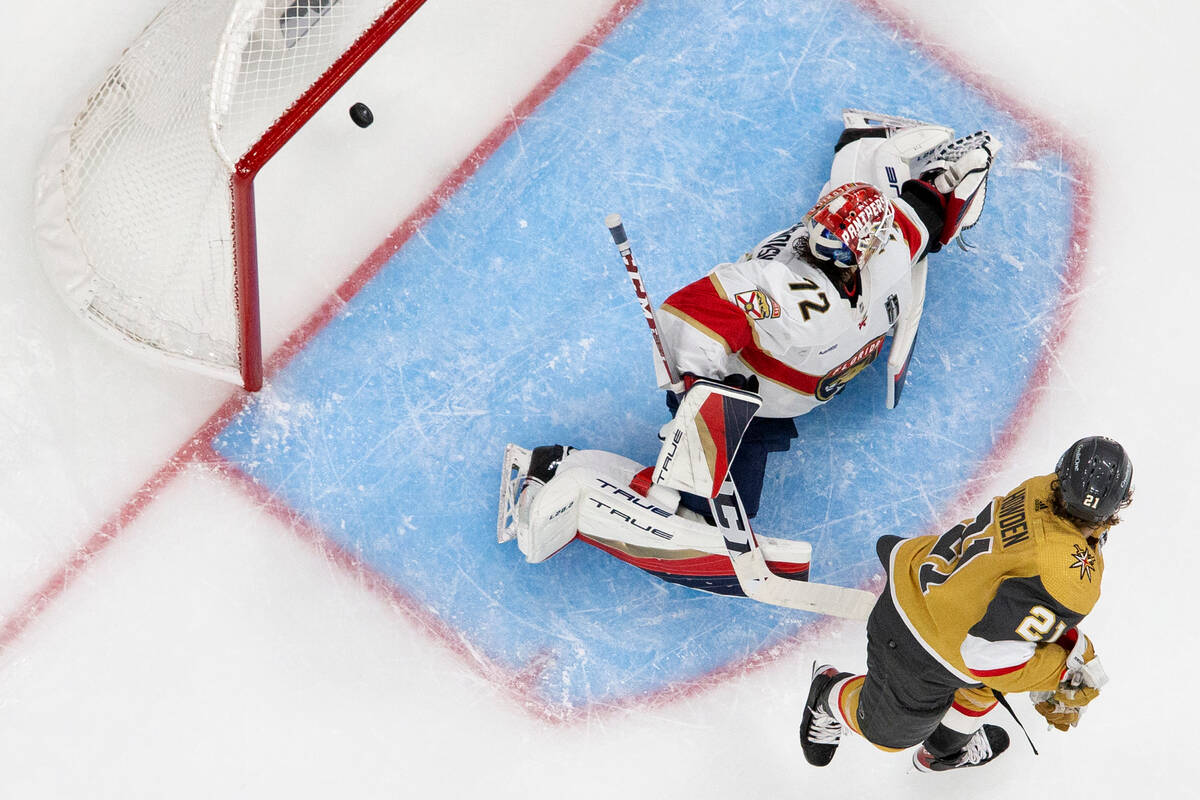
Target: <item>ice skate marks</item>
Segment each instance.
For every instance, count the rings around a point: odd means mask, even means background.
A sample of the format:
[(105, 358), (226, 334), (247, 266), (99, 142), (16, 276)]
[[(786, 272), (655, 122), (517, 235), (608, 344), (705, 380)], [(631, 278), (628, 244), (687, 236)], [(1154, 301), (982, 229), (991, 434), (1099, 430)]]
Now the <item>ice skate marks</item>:
[(800, 437), (788, 454), (772, 457), (757, 528), (768, 534), (807, 539), (814, 544), (813, 580), (859, 586), (877, 572), (872, 543), (880, 533), (915, 534), (954, 520), (954, 503), (1019, 408), (1057, 322), (1071, 245), (1077, 174), (1063, 152), (1029, 150), (1029, 130), (851, 3), (676, 3), (647, 0), (561, 87), (307, 347), (215, 441), (219, 452), (417, 603), (458, 631), (468, 650), (523, 677), (530, 700), (557, 717), (673, 693), (776, 651), (812, 624), (813, 617), (668, 585), (577, 542), (541, 566), (526, 565), (513, 547), (495, 544), (495, 464), (507, 441), (601, 447), (652, 464), (665, 409), (656, 390), (643, 327), (601, 221), (604, 211), (619, 207), (638, 246), (649, 290), (659, 297), (797, 220), (817, 196), (828, 169), (843, 106), (875, 108), (951, 125), (960, 133), (986, 127), (1007, 144), (989, 185), (988, 209), (971, 235), (974, 255), (951, 248), (932, 257), (924, 321), (900, 409), (885, 412), (882, 367), (873, 363), (826, 407), (799, 420)]

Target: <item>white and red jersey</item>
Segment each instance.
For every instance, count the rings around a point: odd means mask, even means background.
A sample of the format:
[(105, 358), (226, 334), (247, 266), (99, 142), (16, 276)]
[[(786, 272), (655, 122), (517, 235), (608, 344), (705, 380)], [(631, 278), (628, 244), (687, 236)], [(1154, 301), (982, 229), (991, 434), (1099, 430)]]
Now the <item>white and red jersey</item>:
[(660, 308), (659, 325), (678, 372), (719, 379), (731, 374), (757, 375), (763, 404), (758, 417), (798, 417), (832, 397), (879, 355), (898, 319), (923, 292), (914, 292), (912, 267), (926, 253), (931, 235), (921, 217), (903, 197), (893, 197), (894, 218), (889, 239), (861, 270), (859, 284), (852, 292), (845, 290), (807, 255), (804, 228), (800, 223), (766, 238), (741, 261), (717, 265), (708, 275), (673, 293)]

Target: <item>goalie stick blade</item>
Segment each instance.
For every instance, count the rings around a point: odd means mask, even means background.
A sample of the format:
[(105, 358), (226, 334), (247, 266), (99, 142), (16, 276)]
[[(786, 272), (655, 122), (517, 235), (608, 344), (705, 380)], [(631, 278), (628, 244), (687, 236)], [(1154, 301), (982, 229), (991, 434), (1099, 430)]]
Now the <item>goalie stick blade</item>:
[(517, 536), (517, 502), (529, 469), (531, 451), (511, 443), (506, 445), (502, 464), (502, 468), (497, 527), (497, 543), (508, 542)]
[(747, 552), (730, 556), (742, 588), (748, 597), (757, 601), (814, 613), (848, 619), (863, 620), (867, 619), (876, 601), (875, 595), (867, 591), (833, 585), (791, 580), (771, 573), (759, 548), (754, 548)]
[(771, 571), (751, 526), (733, 479), (727, 473), (720, 493), (709, 501), (714, 521), (724, 538), (727, 551), (742, 590), (748, 598), (764, 603), (849, 619), (867, 619), (876, 599), (872, 593), (862, 590), (788, 579)]

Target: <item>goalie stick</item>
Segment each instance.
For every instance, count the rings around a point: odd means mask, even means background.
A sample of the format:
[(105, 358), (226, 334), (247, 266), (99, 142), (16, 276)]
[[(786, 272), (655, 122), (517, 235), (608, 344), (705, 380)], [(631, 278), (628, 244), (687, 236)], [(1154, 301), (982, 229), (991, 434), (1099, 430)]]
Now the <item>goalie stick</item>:
[[(720, 490), (708, 500), (714, 520), (724, 539), (726, 549), (742, 589), (748, 598), (770, 604), (832, 616), (854, 619), (866, 619), (876, 599), (872, 593), (857, 589), (790, 579), (776, 574), (770, 570), (749, 522), (735, 484), (727, 469)], [(660, 388), (682, 388), (661, 337), (653, 305), (641, 279), (641, 273), (634, 257), (620, 215), (613, 212), (606, 217), (605, 222), (621, 255), (623, 263), (629, 273), (656, 346), (657, 359), (655, 365)]]
[(654, 365), (659, 388), (678, 392), (684, 389), (671, 364), (661, 337), (654, 308), (644, 287), (639, 266), (634, 257), (619, 214), (613, 213), (606, 217), (605, 222), (621, 255), (623, 264), (630, 277), (654, 342), (657, 356)]
[(720, 493), (709, 501), (714, 518), (724, 537), (726, 548), (740, 584), (747, 597), (764, 603), (850, 619), (867, 620), (876, 600), (875, 595), (868, 591), (838, 586), (794, 580), (777, 575), (770, 570), (731, 477), (727, 472)]

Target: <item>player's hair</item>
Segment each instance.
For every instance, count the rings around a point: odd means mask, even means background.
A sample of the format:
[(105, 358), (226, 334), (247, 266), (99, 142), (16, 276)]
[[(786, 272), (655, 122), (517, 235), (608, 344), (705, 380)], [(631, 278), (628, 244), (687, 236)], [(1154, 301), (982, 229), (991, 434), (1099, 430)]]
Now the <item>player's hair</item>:
[(1055, 515), (1071, 523), (1078, 528), (1088, 527), (1093, 528), (1112, 528), (1121, 522), (1119, 512), (1129, 506), (1132, 502), (1135, 488), (1131, 485), (1125, 497), (1117, 506), (1113, 514), (1105, 520), (1099, 523), (1081, 518), (1070, 513), (1067, 509), (1063, 499), (1059, 480), (1055, 479), (1051, 482), (1052, 493), (1052, 507)]
[(861, 280), (861, 270), (858, 265), (847, 267), (828, 261), (822, 260), (813, 255), (808, 245), (808, 233), (804, 232), (797, 237), (793, 252), (797, 257), (813, 268), (819, 270), (829, 278), (837, 286), (846, 287), (845, 292), (854, 285), (855, 281)]

